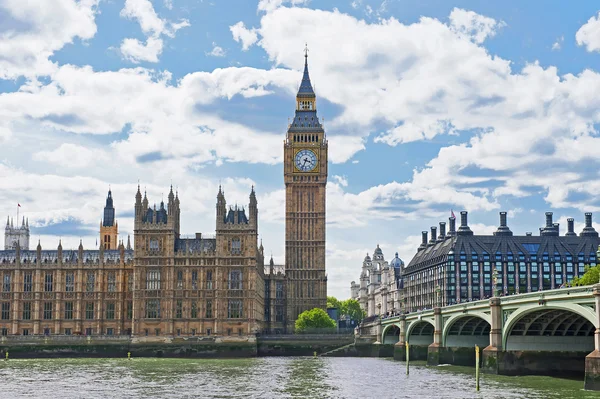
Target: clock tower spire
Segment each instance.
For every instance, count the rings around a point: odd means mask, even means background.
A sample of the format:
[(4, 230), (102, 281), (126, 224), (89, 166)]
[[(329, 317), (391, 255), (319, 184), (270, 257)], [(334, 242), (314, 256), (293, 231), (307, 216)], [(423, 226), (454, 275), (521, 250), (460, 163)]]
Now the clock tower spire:
[(323, 127), (317, 116), (316, 96), (311, 83), (308, 66), (308, 50), (306, 46), (304, 52), (305, 61), (303, 75), (296, 98), (296, 107), (294, 119), (289, 125), (284, 145), (284, 178), (286, 190), (286, 244), (285, 263), (288, 288), (286, 321), (289, 329), (293, 329), (294, 323), (301, 312), (317, 307), (326, 309), (327, 283), (325, 260), (326, 191), (328, 160), (328, 145)]

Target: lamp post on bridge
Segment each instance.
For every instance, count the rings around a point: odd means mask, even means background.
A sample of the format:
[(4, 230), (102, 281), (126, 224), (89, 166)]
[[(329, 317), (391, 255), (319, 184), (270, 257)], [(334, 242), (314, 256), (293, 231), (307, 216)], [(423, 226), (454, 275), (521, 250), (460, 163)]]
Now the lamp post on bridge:
[(441, 307), (442, 306), (441, 301), (441, 288), (439, 284), (437, 284), (435, 289), (436, 299), (436, 305), (437, 307)]
[(494, 268), (492, 272), (492, 278), (493, 284), (492, 295), (493, 297), (497, 297), (498, 295), (497, 285), (498, 279), (498, 273), (496, 268), (494, 265)]

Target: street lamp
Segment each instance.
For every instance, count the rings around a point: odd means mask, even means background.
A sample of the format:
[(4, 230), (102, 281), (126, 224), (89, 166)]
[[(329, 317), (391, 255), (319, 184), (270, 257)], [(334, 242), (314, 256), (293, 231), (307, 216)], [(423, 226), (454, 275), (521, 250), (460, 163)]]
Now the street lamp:
[(437, 284), (435, 289), (436, 297), (436, 305), (437, 307), (441, 307), (441, 288), (439, 284)]
[(492, 272), (492, 276), (493, 286), (492, 295), (495, 297), (497, 297), (497, 289), (498, 273), (496, 268), (495, 266)]

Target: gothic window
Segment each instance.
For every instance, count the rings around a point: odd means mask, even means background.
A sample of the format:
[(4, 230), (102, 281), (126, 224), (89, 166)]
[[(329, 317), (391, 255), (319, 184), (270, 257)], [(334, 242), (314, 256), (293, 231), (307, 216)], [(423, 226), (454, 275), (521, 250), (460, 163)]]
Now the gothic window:
[(192, 276), (191, 281), (193, 291), (198, 289), (197, 277), (198, 279), (198, 272), (196, 271), (192, 271)]
[(147, 273), (146, 289), (149, 290), (160, 290), (160, 271), (158, 270), (149, 270)]
[(151, 239), (149, 245), (149, 249), (152, 250), (158, 250), (159, 248), (159, 244), (157, 239)]
[(65, 279), (65, 291), (68, 292), (73, 292), (74, 290), (74, 273), (72, 272), (70, 272), (66, 274)]
[(127, 288), (128, 292), (132, 292), (133, 290), (133, 281), (134, 283), (133, 274), (130, 272), (128, 272), (127, 275)]
[(233, 238), (231, 241), (231, 253), (234, 254), (240, 254), (241, 252), (241, 242), (240, 238)]
[(242, 272), (239, 270), (233, 270), (229, 272), (229, 281), (228, 288), (231, 290), (238, 290), (242, 289)]
[(151, 300), (147, 300), (146, 303), (146, 318), (160, 318), (160, 301), (157, 299), (153, 299)]
[(241, 318), (242, 316), (242, 301), (240, 300), (229, 300), (228, 303), (228, 318)]
[(43, 309), (43, 319), (46, 320), (51, 320), (52, 318), (52, 302), (44, 302)]
[(11, 276), (9, 273), (5, 273), (4, 275), (3, 284), (3, 292), (10, 292), (11, 290)]
[(52, 292), (53, 290), (53, 277), (52, 273), (47, 273), (45, 274), (45, 278), (44, 291), (47, 292)]
[(85, 316), (86, 320), (93, 320), (94, 318), (94, 303), (92, 302), (86, 302), (85, 305)]
[(206, 303), (206, 313), (205, 317), (207, 318), (211, 318), (213, 317), (212, 312), (212, 300), (207, 300)]
[(86, 287), (86, 292), (94, 292), (95, 276), (94, 272), (88, 272), (87, 276)]
[(10, 302), (3, 302), (2, 304), (1, 319), (4, 320), (9, 320), (10, 318)]
[(25, 275), (23, 277), (23, 292), (31, 292), (31, 288), (33, 277), (33, 276), (30, 271), (30, 273), (25, 273)]
[(206, 273), (206, 289), (213, 289), (213, 280), (212, 276), (213, 276), (212, 270), (208, 270)]
[(116, 273), (114, 272), (110, 272), (108, 273), (107, 282), (108, 283), (107, 286), (108, 292), (115, 292), (116, 290)]
[(178, 289), (182, 289), (183, 287), (183, 271), (181, 270), (177, 270), (177, 287)]
[(31, 318), (31, 302), (24, 302), (23, 305), (23, 316), (22, 314), (23, 320), (30, 320)]
[(176, 307), (175, 318), (179, 319), (183, 318), (183, 301), (180, 299), (179, 298), (176, 302)]
[(283, 282), (279, 281), (277, 281), (276, 284), (276, 299), (283, 299), (284, 297), (283, 286)]
[(64, 318), (67, 320), (72, 320), (73, 318), (73, 302), (65, 302), (65, 306), (64, 310), (65, 310)]
[(131, 320), (132, 319), (133, 311), (133, 303), (132, 301), (128, 301), (127, 304), (127, 320)]
[(115, 316), (115, 303), (113, 302), (108, 302), (106, 306), (106, 319), (109, 320), (114, 320)]
[(191, 318), (197, 318), (198, 315), (197, 310), (197, 302), (193, 301), (191, 304)]
[(275, 311), (276, 315), (275, 316), (275, 321), (278, 322), (283, 322), (284, 320), (284, 315), (283, 306), (276, 306)]

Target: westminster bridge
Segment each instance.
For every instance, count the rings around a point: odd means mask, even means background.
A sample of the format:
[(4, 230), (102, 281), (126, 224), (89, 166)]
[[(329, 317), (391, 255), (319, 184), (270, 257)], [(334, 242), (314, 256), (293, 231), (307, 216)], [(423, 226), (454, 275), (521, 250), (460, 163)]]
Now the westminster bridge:
[(436, 308), (362, 323), (359, 338), (372, 340), (381, 344), (394, 344), (394, 359), (405, 360), (405, 344), (409, 343), (409, 355), (411, 360), (426, 360), (429, 365), (446, 364), (475, 365), (475, 346), (482, 348), (481, 366), (484, 372), (509, 375), (535, 374), (548, 375), (568, 375), (585, 373), (585, 389), (600, 390), (600, 283), (593, 286), (566, 288), (500, 297)]

